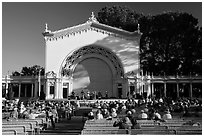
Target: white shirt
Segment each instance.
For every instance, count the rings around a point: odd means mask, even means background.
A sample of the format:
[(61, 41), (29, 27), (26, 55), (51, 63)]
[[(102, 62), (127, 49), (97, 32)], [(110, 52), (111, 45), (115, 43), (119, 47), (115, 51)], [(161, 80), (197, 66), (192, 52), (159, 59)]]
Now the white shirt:
[(171, 114), (167, 113), (168, 114), (164, 114), (162, 118), (165, 120), (169, 120), (173, 118), (172, 117)]
[(155, 116), (159, 119), (161, 119), (161, 115), (159, 113), (155, 113)]
[(35, 119), (38, 115), (39, 114), (34, 114), (32, 113), (28, 115), (28, 119)]
[(20, 109), (20, 113), (22, 113), (27, 109), (25, 107), (21, 107)]
[(117, 117), (117, 113), (116, 112), (112, 112), (111, 115), (113, 118)]
[(145, 113), (140, 113), (142, 114), (139, 114), (138, 118), (141, 119), (147, 119), (148, 117), (149, 116)]
[(96, 119), (103, 119), (103, 115), (99, 113), (96, 115)]

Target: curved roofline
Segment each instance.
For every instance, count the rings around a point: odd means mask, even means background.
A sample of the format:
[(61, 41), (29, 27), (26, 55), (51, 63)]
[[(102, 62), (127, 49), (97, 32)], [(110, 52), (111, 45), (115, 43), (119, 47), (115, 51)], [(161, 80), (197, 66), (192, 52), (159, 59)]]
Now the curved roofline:
[(139, 29), (137, 31), (131, 32), (125, 30), (110, 26), (100, 23), (96, 21), (87, 21), (85, 23), (70, 27), (68, 27), (64, 29), (53, 31), (46, 31), (43, 33), (44, 37), (48, 37), (55, 38), (68, 35), (68, 34), (81, 33), (82, 31), (86, 31), (90, 29), (93, 30), (99, 31), (103, 33), (114, 34), (121, 36), (123, 36), (127, 38), (140, 37), (142, 34)]

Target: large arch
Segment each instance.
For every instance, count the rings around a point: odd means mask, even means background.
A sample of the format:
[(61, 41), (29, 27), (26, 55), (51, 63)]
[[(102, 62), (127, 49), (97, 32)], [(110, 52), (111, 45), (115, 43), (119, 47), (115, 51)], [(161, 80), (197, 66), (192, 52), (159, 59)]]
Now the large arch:
[(100, 61), (100, 60), (106, 64), (110, 69), (112, 75), (111, 79), (112, 79), (111, 85), (112, 83), (112, 92), (109, 92), (108, 95), (113, 97), (117, 97), (118, 96), (117, 89), (117, 81), (122, 78), (124, 77), (124, 72), (123, 67), (120, 60), (119, 59), (111, 50), (100, 46), (92, 45), (88, 45), (90, 46), (85, 46), (76, 50), (70, 55), (68, 55), (62, 64), (60, 71), (60, 74), (62, 78), (64, 78), (69, 79), (71, 91), (68, 92), (72, 92), (73, 90), (73, 84), (74, 72), (77, 66), (78, 65), (85, 60), (93, 58), (98, 59), (99, 63)]
[(81, 91), (88, 91), (92, 92), (96, 91), (98, 94), (99, 90), (104, 97), (105, 95), (105, 91), (108, 91), (108, 95), (112, 97), (115, 93), (113, 91), (114, 74), (113, 67), (107, 60), (102, 57), (95, 55), (90, 56), (92, 57), (88, 56), (84, 57), (83, 60), (81, 60), (75, 65), (73, 74), (72, 79), (72, 85), (73, 83), (72, 91), (76, 92), (75, 93), (75, 94), (80, 95)]

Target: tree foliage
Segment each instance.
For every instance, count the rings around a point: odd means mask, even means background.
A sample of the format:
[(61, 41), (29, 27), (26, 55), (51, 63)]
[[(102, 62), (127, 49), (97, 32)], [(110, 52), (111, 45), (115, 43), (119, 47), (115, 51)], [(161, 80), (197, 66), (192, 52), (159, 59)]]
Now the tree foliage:
[(201, 44), (201, 31), (197, 25), (198, 23), (197, 19), (187, 13), (167, 12), (168, 13), (163, 13), (159, 15), (153, 16), (148, 19), (148, 26), (141, 39), (141, 64), (144, 70), (148, 71), (153, 72), (158, 75), (165, 73), (168, 75), (173, 75), (177, 73), (184, 75), (188, 75), (191, 72), (195, 74), (201, 74), (201, 60), (202, 56), (201, 49), (202, 49)]
[(15, 72), (12, 72), (12, 76), (20, 76), (22, 74), (17, 71), (13, 71)]
[(43, 67), (42, 67), (38, 65), (33, 65), (35, 66), (27, 67), (26, 66), (22, 68), (21, 72), (18, 72), (16, 71), (11, 74), (14, 76), (21, 76), (19, 75), (24, 76), (34, 76), (39, 75), (39, 70), (41, 70), (40, 74), (43, 75), (44, 75), (44, 71), (45, 72)]
[(101, 23), (120, 28), (129, 31), (136, 31), (138, 22), (140, 25), (140, 30), (143, 34), (140, 41), (140, 54), (141, 68), (145, 71), (151, 72), (155, 75), (163, 75), (164, 73), (167, 75), (174, 75), (176, 74), (187, 75), (191, 72), (193, 74), (202, 74), (202, 33), (201, 29), (198, 25), (198, 20), (191, 15), (187, 13), (179, 12), (167, 12), (152, 16), (150, 15), (146, 16), (137, 13), (133, 10), (131, 10), (126, 7), (116, 6), (111, 7), (106, 7), (101, 9), (98, 14), (98, 21)]
[(137, 30), (138, 22), (138, 20), (144, 15), (136, 13), (134, 10), (130, 9), (127, 7), (115, 6), (111, 6), (113, 7), (105, 7), (100, 10), (100, 12), (98, 12), (98, 16), (97, 20), (101, 23), (111, 26), (124, 29), (125, 30), (129, 31), (133, 31)]

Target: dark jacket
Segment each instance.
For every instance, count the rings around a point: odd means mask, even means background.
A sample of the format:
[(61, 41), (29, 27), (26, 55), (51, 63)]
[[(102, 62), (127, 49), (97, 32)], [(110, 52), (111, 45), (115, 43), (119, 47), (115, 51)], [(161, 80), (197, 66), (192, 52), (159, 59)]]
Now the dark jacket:
[(113, 125), (115, 127), (117, 127), (118, 125), (119, 129), (130, 129), (130, 125), (126, 123), (124, 123), (124, 122), (120, 120), (121, 121), (115, 121)]

